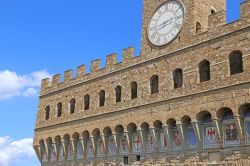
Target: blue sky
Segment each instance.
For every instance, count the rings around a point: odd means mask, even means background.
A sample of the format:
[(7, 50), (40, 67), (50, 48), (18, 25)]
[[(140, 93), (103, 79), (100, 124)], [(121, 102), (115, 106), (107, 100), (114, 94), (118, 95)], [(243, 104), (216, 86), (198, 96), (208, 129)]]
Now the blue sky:
[[(130, 46), (135, 46), (136, 50), (136, 54), (139, 54), (142, 17), (142, 0), (138, 1), (132, 0), (112, 0), (95, 2), (97, 1), (67, 0), (9, 0), (7, 1), (0, 1), (0, 84), (0, 159), (2, 154), (12, 146), (18, 146), (15, 141), (26, 141), (22, 139), (33, 137), (38, 103), (37, 91), (38, 91), (41, 77), (48, 76), (51, 74), (62, 73), (68, 69), (73, 69), (82, 64), (90, 65), (90, 61), (98, 58), (102, 59), (102, 65), (104, 65), (106, 55), (115, 52), (119, 54), (118, 60), (121, 60), (121, 53), (122, 49)], [(227, 0), (227, 6), (228, 10), (227, 17), (228, 23), (239, 18), (239, 4), (244, 0)], [(24, 156), (20, 154), (20, 158), (17, 163), (9, 163), (5, 165), (26, 166), (35, 166), (39, 165), (38, 161), (32, 154)], [(11, 155), (6, 157), (18, 159), (19, 157)]]

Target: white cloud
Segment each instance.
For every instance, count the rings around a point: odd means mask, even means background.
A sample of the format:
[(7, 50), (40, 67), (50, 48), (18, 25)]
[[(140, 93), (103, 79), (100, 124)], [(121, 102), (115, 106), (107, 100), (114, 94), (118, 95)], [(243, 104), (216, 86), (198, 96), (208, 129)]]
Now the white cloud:
[(31, 159), (35, 157), (35, 153), (32, 146), (33, 140), (32, 138), (27, 138), (16, 141), (13, 141), (10, 137), (6, 136), (4, 137), (0, 137), (0, 165), (3, 166), (10, 166), (11, 163), (16, 162), (27, 159)]
[(15, 72), (7, 70), (3, 70), (5, 71), (0, 71), (0, 100), (4, 100), (9, 99), (16, 96), (23, 96), (27, 97), (37, 95), (40, 87), (41, 81), (42, 79), (47, 78), (51, 78), (51, 74), (49, 74), (46, 70), (38, 71), (32, 73), (27, 75), (19, 75)]

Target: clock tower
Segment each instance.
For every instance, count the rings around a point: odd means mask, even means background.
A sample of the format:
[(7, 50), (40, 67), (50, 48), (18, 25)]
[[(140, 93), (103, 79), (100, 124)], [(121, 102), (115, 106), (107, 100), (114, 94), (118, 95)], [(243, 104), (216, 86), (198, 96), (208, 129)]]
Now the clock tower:
[(173, 51), (184, 47), (186, 43), (190, 43), (190, 41), (194, 35), (199, 35), (199, 34), (208, 30), (208, 17), (216, 12), (225, 11), (226, 4), (225, 0), (144, 0), (143, 20), (143, 24), (141, 46), (141, 56), (149, 56), (153, 52), (159, 50)]

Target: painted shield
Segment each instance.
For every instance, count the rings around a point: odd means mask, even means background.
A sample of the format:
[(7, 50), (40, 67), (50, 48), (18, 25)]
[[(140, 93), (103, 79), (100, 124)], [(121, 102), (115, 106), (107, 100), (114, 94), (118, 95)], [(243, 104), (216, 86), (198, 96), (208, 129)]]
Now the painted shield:
[(77, 143), (77, 157), (79, 158), (83, 158), (84, 150), (83, 152), (83, 147), (81, 142), (80, 139)]
[(235, 123), (229, 123), (231, 124), (226, 124), (225, 127), (225, 143), (228, 144), (238, 144), (239, 142), (239, 137), (237, 127)]
[(197, 145), (197, 141), (194, 129), (192, 128), (188, 128), (188, 143), (190, 144), (187, 144), (191, 147), (195, 147)]
[(173, 136), (174, 140), (172, 141), (174, 141), (174, 145), (177, 147), (180, 147), (182, 142), (181, 139), (179, 132), (176, 130), (173, 131)]
[(161, 149), (163, 149), (167, 148), (167, 139), (164, 133), (160, 133), (160, 141)]
[(114, 154), (116, 150), (116, 147), (114, 138), (111, 136), (109, 139), (109, 152), (112, 154)]
[(89, 157), (93, 157), (94, 155), (94, 148), (92, 143), (90, 142), (88, 142), (87, 152), (88, 156)]
[(208, 144), (214, 144), (214, 143), (216, 140), (216, 131), (215, 127), (209, 127), (205, 128), (205, 139), (206, 139)]
[(125, 136), (121, 138), (121, 152), (124, 153), (128, 153), (128, 146), (127, 137)]
[(134, 145), (135, 151), (138, 151), (136, 152), (141, 151), (142, 146), (142, 142), (141, 139), (139, 135), (135, 135), (134, 138)]
[(98, 144), (98, 151), (100, 155), (103, 155), (104, 153), (104, 143), (102, 139), (99, 139)]
[(154, 148), (154, 139), (152, 135), (150, 134), (149, 133), (147, 143), (148, 147), (147, 145), (148, 149), (148, 151), (152, 151)]

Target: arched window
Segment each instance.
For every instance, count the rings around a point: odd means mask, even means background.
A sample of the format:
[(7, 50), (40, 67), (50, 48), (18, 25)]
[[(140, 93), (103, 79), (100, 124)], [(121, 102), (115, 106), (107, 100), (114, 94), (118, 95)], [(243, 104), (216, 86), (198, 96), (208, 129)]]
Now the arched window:
[(49, 120), (50, 116), (50, 106), (46, 106), (45, 111), (45, 120)]
[(200, 33), (202, 30), (201, 24), (198, 22), (196, 22), (196, 33)]
[(174, 89), (175, 89), (179, 88), (183, 86), (183, 74), (182, 69), (176, 69), (176, 71), (175, 69), (173, 73), (174, 85)]
[(239, 134), (237, 127), (237, 126), (234, 119), (232, 110), (229, 108), (221, 108), (217, 114), (218, 117), (222, 119), (223, 125), (223, 132), (224, 144), (229, 146), (235, 145), (239, 145), (240, 141)]
[(243, 64), (242, 53), (239, 51), (236, 51), (232, 52), (229, 56), (230, 69), (230, 73), (231, 75), (238, 74), (243, 72)]
[(117, 103), (121, 102), (122, 94), (121, 95), (122, 91), (122, 87), (121, 86), (117, 86), (115, 89), (116, 99), (116, 103)]
[(203, 146), (206, 148), (211, 148), (216, 147), (218, 146), (218, 142), (217, 138), (216, 129), (214, 123), (212, 121), (212, 116), (210, 112), (206, 111), (202, 111), (197, 115), (197, 119), (201, 124), (202, 130), (203, 130), (202, 134), (203, 136), (202, 140), (203, 142)]
[(75, 111), (75, 99), (74, 98), (70, 100), (70, 114), (73, 114)]
[(101, 107), (105, 106), (105, 91), (103, 90), (102, 89), (99, 93), (99, 106)]
[(88, 94), (84, 96), (84, 110), (89, 110), (90, 102), (90, 98), (89, 94)]
[(57, 105), (57, 117), (61, 117), (62, 113), (62, 103), (60, 101)]
[(138, 94), (136, 93), (138, 93), (137, 90), (137, 82), (131, 82), (131, 99), (133, 99), (137, 98)]
[(199, 69), (200, 81), (201, 82), (209, 81), (210, 79), (210, 62), (206, 60), (202, 61), (199, 65)]
[(159, 92), (159, 77), (157, 75), (153, 75), (150, 80), (151, 94), (155, 94)]

